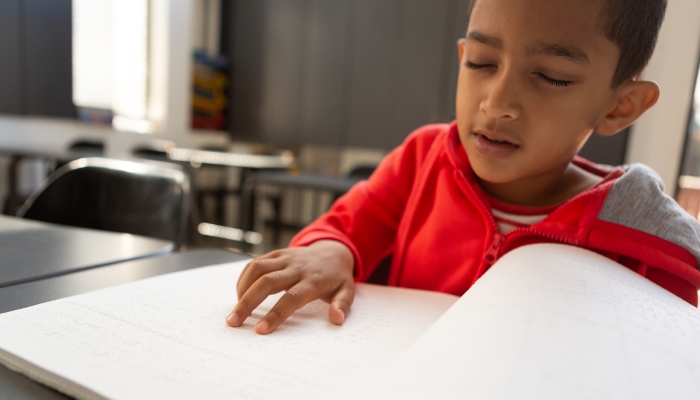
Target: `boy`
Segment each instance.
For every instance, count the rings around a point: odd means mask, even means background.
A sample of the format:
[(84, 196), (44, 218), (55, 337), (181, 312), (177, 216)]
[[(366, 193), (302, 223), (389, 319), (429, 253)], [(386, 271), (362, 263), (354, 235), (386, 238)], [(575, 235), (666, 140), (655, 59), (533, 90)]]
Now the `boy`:
[(290, 248), (259, 257), (246, 267), (237, 285), (239, 302), (226, 320), (230, 326), (238, 327), (269, 294), (287, 291), (274, 308), (255, 325), (256, 333), (269, 334), (293, 312), (318, 297), (330, 303), (329, 319), (336, 324), (342, 324), (353, 300), (354, 281), (366, 280), (382, 259), (392, 255), (390, 285), (463, 294), (500, 256), (519, 246), (544, 242), (564, 243), (596, 251), (632, 269), (695, 305), (700, 281), (700, 225), (663, 192), (661, 179), (645, 166), (609, 168), (590, 163), (575, 156), (594, 130), (605, 137), (625, 129), (656, 103), (660, 92), (656, 83), (637, 80), (652, 54), (665, 11), (667, 0), (474, 0), (467, 36), (458, 43), (461, 66), (457, 94), (457, 121), (450, 125), (424, 126), (387, 157), (368, 181), (358, 184), (325, 215), (295, 236)]

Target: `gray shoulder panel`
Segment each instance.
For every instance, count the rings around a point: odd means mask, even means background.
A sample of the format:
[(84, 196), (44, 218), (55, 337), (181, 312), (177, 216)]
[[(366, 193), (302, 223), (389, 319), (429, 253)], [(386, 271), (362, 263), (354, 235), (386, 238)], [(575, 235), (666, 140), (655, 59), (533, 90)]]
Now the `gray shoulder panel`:
[(678, 205), (674, 199), (664, 193), (663, 181), (657, 173), (647, 166), (640, 164), (635, 164), (628, 168), (627, 172), (615, 182), (605, 201), (604, 205), (599, 215), (599, 219), (625, 226), (659, 237), (684, 248), (694, 255), (700, 266), (700, 223)]

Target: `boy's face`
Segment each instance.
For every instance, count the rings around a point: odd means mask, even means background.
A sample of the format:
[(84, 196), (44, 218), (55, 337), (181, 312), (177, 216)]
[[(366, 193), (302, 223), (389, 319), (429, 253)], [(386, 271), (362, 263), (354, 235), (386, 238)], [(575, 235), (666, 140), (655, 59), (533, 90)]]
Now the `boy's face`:
[(517, 182), (524, 183), (561, 176), (598, 123), (615, 108), (617, 100), (610, 86), (618, 63), (619, 49), (601, 34), (597, 24), (600, 18), (599, 2), (580, 0), (477, 0), (472, 13), (466, 40), (460, 42), (461, 64), (457, 97), (457, 115), (460, 138), (468, 154), (473, 170), (482, 181), (497, 184)]

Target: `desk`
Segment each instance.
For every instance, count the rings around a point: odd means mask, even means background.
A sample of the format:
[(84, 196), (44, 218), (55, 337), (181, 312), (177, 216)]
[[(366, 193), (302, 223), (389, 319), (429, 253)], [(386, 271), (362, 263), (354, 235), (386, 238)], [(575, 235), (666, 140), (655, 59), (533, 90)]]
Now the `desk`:
[(274, 155), (261, 155), (236, 153), (178, 148), (171, 148), (167, 149), (167, 157), (174, 161), (188, 162), (195, 166), (204, 164), (209, 165), (236, 167), (247, 169), (283, 169), (291, 167), (294, 162), (294, 158), (292, 154), (288, 152), (278, 156)]
[[(290, 168), (295, 162), (292, 152), (286, 151), (279, 155), (263, 155), (189, 149), (172, 147), (167, 149), (167, 156), (169, 160), (189, 163), (192, 167), (197, 168), (203, 165), (240, 168), (241, 172), (237, 189), (231, 190), (227, 189), (226, 183), (222, 183), (218, 190), (198, 190), (197, 195), (200, 208), (203, 202), (203, 196), (212, 195), (217, 199), (216, 212), (217, 223), (224, 225), (224, 198), (229, 195), (241, 196), (241, 200), (239, 208), (239, 225), (245, 232), (252, 231), (253, 218), (250, 214), (252, 205), (246, 204), (249, 200), (243, 194), (244, 182), (251, 176), (254, 171), (265, 170), (277, 170)], [(204, 215), (204, 210), (200, 209), (200, 215)]]
[[(121, 263), (43, 280), (21, 284), (10, 287), (0, 288), (0, 313), (16, 310), (49, 301), (80, 294), (167, 273), (180, 271), (199, 267), (243, 260), (250, 257), (222, 250), (196, 250), (188, 252)], [(0, 400), (51, 399), (68, 399), (68, 397), (35, 382), (0, 365)], [(232, 286), (232, 296), (235, 296), (235, 288)], [(223, 325), (225, 316), (221, 316)]]
[[(244, 230), (251, 231), (260, 226), (255, 220), (257, 213), (256, 208), (258, 208), (256, 198), (259, 197), (256, 193), (261, 185), (313, 190), (330, 192), (333, 196), (333, 202), (339, 197), (347, 192), (355, 185), (368, 177), (352, 176), (336, 176), (314, 173), (293, 174), (285, 172), (260, 172), (253, 175), (245, 182), (242, 195), (242, 214), (252, 216), (243, 226)], [(273, 243), (280, 245), (280, 232), (283, 224), (281, 220), (282, 206), (282, 196), (270, 197), (274, 212), (273, 227), (274, 231)], [(311, 209), (314, 217), (326, 211), (325, 208), (319, 212), (319, 205), (320, 201), (316, 193), (313, 194)], [(292, 226), (293, 229), (301, 229), (302, 227)], [(265, 232), (261, 226), (258, 231)], [(267, 222), (262, 220), (263, 224)]]
[(0, 148), (0, 155), (3, 155), (19, 157), (32, 157), (52, 159), (64, 162), (67, 161), (71, 161), (78, 158), (89, 157), (100, 157), (104, 155), (103, 151), (93, 150), (74, 150), (43, 146), (35, 146), (31, 147), (21, 146), (12, 146), (2, 145)]
[(172, 242), (126, 234), (63, 226), (5, 216), (0, 216), (0, 288), (90, 268), (126, 261), (170, 253), (174, 247)]
[(292, 187), (325, 191), (329, 191), (336, 195), (340, 195), (344, 194), (360, 181), (368, 179), (365, 177), (340, 177), (321, 174), (306, 173), (300, 174), (292, 174), (284, 172), (262, 172), (255, 175), (253, 179), (255, 184), (269, 184), (279, 186)]

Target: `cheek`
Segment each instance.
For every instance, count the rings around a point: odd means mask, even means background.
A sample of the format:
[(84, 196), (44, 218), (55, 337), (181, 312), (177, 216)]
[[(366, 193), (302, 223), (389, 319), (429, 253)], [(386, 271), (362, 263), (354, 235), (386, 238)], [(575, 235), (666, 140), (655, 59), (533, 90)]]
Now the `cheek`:
[(601, 91), (594, 87), (585, 87), (558, 101), (551, 105), (551, 109), (558, 115), (566, 120), (569, 124), (569, 129), (584, 131), (593, 130), (605, 113), (602, 105), (610, 101), (605, 95), (608, 94)]
[(463, 142), (466, 140), (469, 132), (472, 119), (472, 115), (470, 103), (471, 99), (468, 83), (463, 73), (460, 73), (458, 81), (456, 97), (456, 109), (455, 109), (459, 134)]
[(459, 113), (464, 106), (466, 102), (467, 92), (467, 83), (464, 74), (460, 73), (459, 79), (458, 80), (456, 98), (457, 113)]
[(528, 129), (536, 139), (532, 144), (535, 150), (531, 155), (534, 159), (533, 162), (553, 157), (565, 159), (577, 154), (593, 130), (588, 121), (588, 115), (582, 111), (582, 105), (569, 105), (558, 103), (560, 104), (552, 104), (548, 107), (538, 108), (537, 112), (533, 111), (529, 117), (530, 125)]
[(590, 130), (574, 129), (570, 126), (559, 125), (547, 135), (539, 139), (540, 145), (536, 147), (536, 150), (530, 153), (531, 161), (536, 164), (545, 163), (549, 163), (558, 164), (571, 161), (571, 158), (577, 154), (585, 143), (591, 132)]
[(464, 74), (460, 74), (457, 87), (456, 104), (456, 111), (458, 118), (468, 118), (476, 111), (478, 111), (480, 100), (479, 101), (478, 87), (472, 82), (470, 82)]
[(581, 96), (572, 96), (565, 98), (559, 98), (549, 101), (532, 101), (529, 116), (530, 122), (536, 125), (535, 130), (551, 131), (554, 135), (558, 132), (577, 132), (576, 136), (569, 136), (569, 142), (573, 139), (578, 140), (584, 140), (588, 132), (592, 131), (594, 127), (593, 122), (596, 118), (596, 114), (589, 104), (581, 100), (586, 97)]

